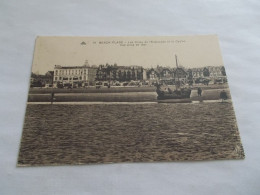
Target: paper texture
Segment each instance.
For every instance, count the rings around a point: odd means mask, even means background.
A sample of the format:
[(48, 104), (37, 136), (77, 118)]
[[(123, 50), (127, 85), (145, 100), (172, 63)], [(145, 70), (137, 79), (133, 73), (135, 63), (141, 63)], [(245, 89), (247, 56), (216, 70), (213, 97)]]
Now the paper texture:
[(206, 36), (128, 37), (38, 37), (36, 41), (27, 107), (18, 161), (18, 166), (54, 165), (100, 163), (172, 161), (233, 159), (244, 159), (244, 153), (237, 126), (226, 74), (219, 47), (217, 36), (213, 35)]

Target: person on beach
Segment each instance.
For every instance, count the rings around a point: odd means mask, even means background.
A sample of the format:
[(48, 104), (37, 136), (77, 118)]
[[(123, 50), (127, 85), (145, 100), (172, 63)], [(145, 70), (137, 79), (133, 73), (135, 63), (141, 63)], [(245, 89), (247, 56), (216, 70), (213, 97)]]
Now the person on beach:
[(220, 97), (222, 100), (222, 102), (228, 98), (227, 95), (226, 91), (224, 90), (223, 89), (220, 93)]
[(202, 89), (199, 87), (197, 91), (199, 97), (200, 95), (201, 97), (202, 91)]
[(169, 94), (173, 94), (173, 92), (169, 87), (168, 90)]
[(52, 105), (54, 100), (55, 100), (54, 96), (54, 92), (52, 90), (51, 97), (51, 103)]

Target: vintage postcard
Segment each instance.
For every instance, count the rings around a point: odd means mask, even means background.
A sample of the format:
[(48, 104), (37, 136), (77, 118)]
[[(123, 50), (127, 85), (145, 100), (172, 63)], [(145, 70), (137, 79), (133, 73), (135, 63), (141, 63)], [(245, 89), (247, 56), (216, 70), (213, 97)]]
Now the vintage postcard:
[(27, 106), (17, 166), (64, 165), (98, 163), (184, 161), (230, 159), (244, 159), (244, 153), (240, 138), (230, 94), (227, 77), (222, 59), (217, 36), (213, 35), (206, 36), (174, 36), (140, 37), (38, 37), (36, 40)]

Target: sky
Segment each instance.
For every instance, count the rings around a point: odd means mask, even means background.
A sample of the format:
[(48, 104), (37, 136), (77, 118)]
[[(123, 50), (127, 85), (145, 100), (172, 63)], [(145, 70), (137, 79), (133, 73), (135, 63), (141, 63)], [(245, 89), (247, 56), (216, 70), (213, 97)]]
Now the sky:
[(84, 65), (87, 59), (89, 65), (112, 64), (116, 63), (119, 66), (139, 65), (148, 68), (155, 67), (158, 65), (172, 68), (176, 67), (175, 56), (177, 56), (179, 65), (188, 68), (211, 66), (222, 66), (223, 62), (217, 36), (215, 35), (207, 35), (203, 36), (167, 36), (145, 37), (37, 37), (35, 46), (33, 63), (32, 66), (32, 72), (39, 74), (44, 74), (48, 71), (53, 70), (55, 65), (68, 66), (80, 66)]

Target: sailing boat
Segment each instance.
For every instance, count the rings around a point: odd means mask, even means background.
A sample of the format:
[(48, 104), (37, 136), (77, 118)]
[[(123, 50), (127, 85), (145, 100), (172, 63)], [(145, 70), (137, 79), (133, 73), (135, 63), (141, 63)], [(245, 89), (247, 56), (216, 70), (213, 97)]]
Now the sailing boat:
[(175, 54), (176, 65), (177, 69), (176, 70), (176, 74), (177, 80), (175, 83), (175, 90), (171, 90), (167, 85), (166, 89), (164, 85), (163, 87), (163, 84), (157, 84), (156, 87), (157, 87), (156, 91), (158, 96), (157, 97), (158, 100), (162, 100), (177, 99), (185, 99), (190, 98), (191, 90), (190, 88), (185, 88), (181, 86), (181, 84), (178, 71), (179, 68), (178, 63), (177, 57)]

